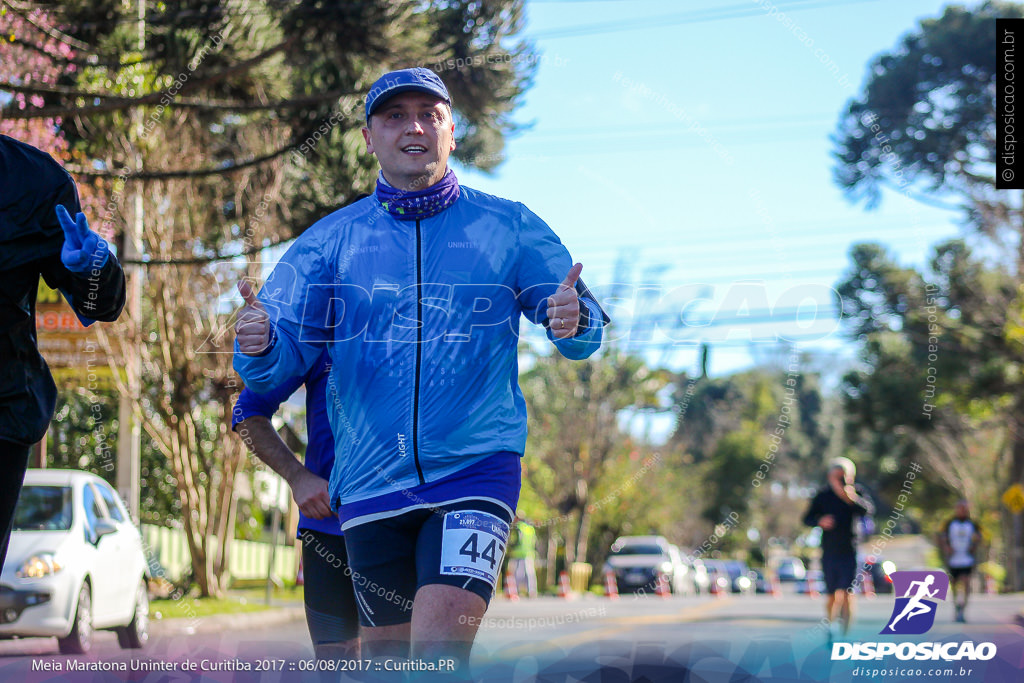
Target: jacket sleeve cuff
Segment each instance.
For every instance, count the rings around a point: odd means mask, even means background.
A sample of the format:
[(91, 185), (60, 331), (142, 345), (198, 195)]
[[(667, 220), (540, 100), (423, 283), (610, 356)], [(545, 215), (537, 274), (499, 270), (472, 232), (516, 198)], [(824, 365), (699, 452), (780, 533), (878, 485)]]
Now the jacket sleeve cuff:
[(271, 324), (270, 329), (270, 338), (268, 343), (262, 352), (254, 355), (253, 357), (264, 357), (270, 354), (272, 350), (274, 350), (276, 345), (278, 336), (277, 333), (277, 329), (275, 325)]
[(233, 366), (235, 370), (242, 378), (246, 386), (257, 392), (268, 392), (274, 388), (275, 371), (281, 360), (280, 355), (280, 345), (277, 339), (276, 326), (272, 326), (270, 343), (261, 353), (253, 355), (244, 354), (240, 350), (236, 339), (234, 343), (234, 351)]
[(593, 354), (601, 345), (603, 334), (603, 319), (595, 309), (595, 305), (587, 299), (580, 298), (581, 308), (586, 306), (588, 319), (588, 327), (582, 331), (578, 331), (574, 337), (563, 339), (555, 338), (549, 328), (547, 334), (561, 354), (565, 357), (574, 360), (582, 360)]

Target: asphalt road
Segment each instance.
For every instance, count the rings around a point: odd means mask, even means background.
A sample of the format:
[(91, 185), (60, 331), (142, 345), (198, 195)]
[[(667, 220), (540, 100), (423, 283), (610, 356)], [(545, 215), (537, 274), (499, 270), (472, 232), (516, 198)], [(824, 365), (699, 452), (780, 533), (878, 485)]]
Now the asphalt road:
[[(833, 661), (821, 620), (824, 599), (803, 596), (655, 597), (588, 598), (494, 601), (481, 626), (473, 661), (473, 680), (616, 681), (653, 680), (700, 682), (783, 681), (883, 681), (950, 680), (959, 682), (1024, 681), (1024, 630), (1013, 619), (1024, 607), (1024, 595), (974, 596), (966, 624), (953, 623), (951, 606), (942, 604), (930, 632), (917, 636), (878, 636), (893, 610), (892, 594), (859, 600), (855, 627), (844, 641), (995, 643), (998, 652), (991, 661), (902, 661), (893, 656), (881, 661)], [(53, 638), (0, 641), (0, 681), (269, 681), (317, 680), (303, 669), (313, 658), (300, 608), (226, 619), (210, 618), (191, 626), (183, 622), (158, 624), (147, 648), (139, 653), (120, 650), (112, 633), (100, 633), (93, 653), (84, 658), (59, 655)], [(129, 671), (86, 672), (69, 670), (82, 663), (125, 668)], [(432, 680), (433, 676), (414, 676), (407, 680)], [(864, 671), (867, 667), (887, 669), (883, 673)], [(339, 680), (334, 673), (323, 680)]]
[[(854, 672), (865, 661), (833, 661), (822, 621), (825, 599), (790, 594), (783, 597), (667, 598), (624, 596), (617, 601), (599, 600), (536, 604), (527, 617), (516, 603), (496, 603), (489, 612), (478, 637), (477, 658), (486, 653), (504, 662), (516, 661), (520, 672), (536, 666), (536, 673), (576, 667), (579, 674), (598, 661), (627, 675), (621, 680), (635, 680), (644, 675), (652, 679), (679, 680), (688, 671), (688, 681), (741, 681), (745, 680), (786, 681), (853, 681), (870, 679)], [(953, 623), (952, 607), (941, 604), (934, 626), (924, 636), (878, 636), (890, 617), (895, 602), (891, 594), (868, 599), (859, 596), (854, 627), (842, 641), (943, 642), (951, 641), (996, 642), (998, 658), (976, 666), (964, 662), (974, 672), (948, 679), (960, 681), (1024, 681), (1024, 630), (1013, 618), (1024, 606), (1024, 596), (974, 596), (966, 624)], [(875, 680), (917, 680), (927, 678), (930, 670), (950, 667), (949, 662), (910, 662), (911, 667), (893, 657), (894, 662), (870, 662), (873, 667), (912, 669), (911, 675), (880, 675)], [(1009, 666), (996, 668), (1000, 661)]]

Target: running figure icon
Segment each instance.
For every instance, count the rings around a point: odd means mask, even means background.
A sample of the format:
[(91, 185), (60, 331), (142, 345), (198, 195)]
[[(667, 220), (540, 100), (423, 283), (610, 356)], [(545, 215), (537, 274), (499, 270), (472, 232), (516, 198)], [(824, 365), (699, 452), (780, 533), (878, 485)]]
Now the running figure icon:
[(896, 598), (887, 624), (879, 633), (908, 635), (923, 634), (932, 628), (938, 608), (938, 603), (947, 599), (949, 588), (949, 577), (944, 571), (934, 570), (903, 570), (890, 573)]
[[(939, 593), (939, 589), (929, 590), (936, 579), (930, 573), (924, 580), (911, 582), (904, 597), (909, 599), (901, 613), (888, 625), (889, 630), (895, 631), (895, 624), (905, 617), (908, 621), (915, 616), (930, 613), (933, 609), (932, 605), (922, 602), (924, 598), (934, 597)], [(917, 586), (916, 594), (911, 595)]]

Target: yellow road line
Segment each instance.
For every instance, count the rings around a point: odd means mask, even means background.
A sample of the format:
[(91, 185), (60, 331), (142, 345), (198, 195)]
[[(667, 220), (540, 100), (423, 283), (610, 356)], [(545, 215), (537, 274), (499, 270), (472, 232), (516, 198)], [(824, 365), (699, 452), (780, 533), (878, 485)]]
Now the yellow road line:
[(631, 616), (605, 619), (610, 625), (587, 630), (579, 633), (548, 639), (501, 651), (502, 658), (508, 657), (515, 658), (529, 654), (573, 647), (591, 641), (611, 637), (627, 631), (639, 625), (647, 625), (677, 623), (694, 620), (733, 601), (730, 597), (716, 600), (694, 607), (689, 607), (673, 614)]

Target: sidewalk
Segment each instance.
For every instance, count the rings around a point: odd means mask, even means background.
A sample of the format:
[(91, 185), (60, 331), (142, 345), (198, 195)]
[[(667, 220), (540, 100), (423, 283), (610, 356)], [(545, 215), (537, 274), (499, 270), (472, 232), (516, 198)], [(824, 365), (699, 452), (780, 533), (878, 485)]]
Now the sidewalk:
[(224, 614), (212, 614), (194, 618), (184, 617), (156, 619), (152, 614), (159, 603), (151, 603), (150, 631), (152, 635), (187, 635), (219, 632), (225, 630), (242, 630), (268, 627), (305, 619), (305, 613), (301, 596), (294, 600), (272, 599), (270, 606), (263, 610)]

